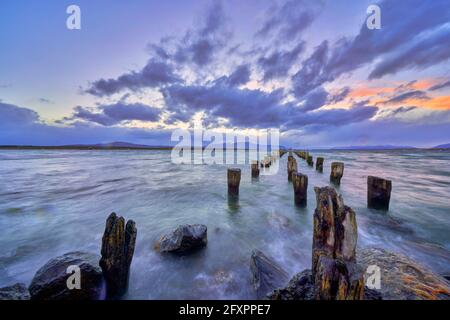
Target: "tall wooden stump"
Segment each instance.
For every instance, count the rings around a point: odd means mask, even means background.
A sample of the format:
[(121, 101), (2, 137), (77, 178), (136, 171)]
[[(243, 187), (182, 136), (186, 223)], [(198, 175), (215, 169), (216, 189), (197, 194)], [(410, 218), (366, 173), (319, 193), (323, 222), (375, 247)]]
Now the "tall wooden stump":
[(316, 171), (320, 172), (321, 173), (323, 172), (323, 168), (324, 158), (322, 157), (317, 157), (316, 162)]
[(372, 176), (368, 176), (367, 181), (367, 199), (368, 207), (371, 208), (381, 210), (389, 210), (389, 206), (391, 194), (392, 186), (392, 181), (388, 180), (377, 177)]
[(137, 231), (134, 220), (129, 220), (125, 226), (125, 221), (123, 217), (118, 217), (114, 212), (107, 218), (104, 234), (102, 239), (101, 258), (99, 263), (106, 281), (107, 297), (112, 298), (120, 297), (127, 291), (128, 285), (130, 267), (134, 253)]
[(330, 187), (319, 188), (315, 188), (317, 202), (317, 206), (313, 217), (314, 223), (312, 265), (312, 271), (314, 282), (314, 290), (315, 298), (321, 300), (360, 300), (364, 298), (364, 272), (357, 266), (356, 261), (357, 227), (355, 213), (350, 207), (345, 206), (342, 197), (338, 195), (335, 189)]
[(297, 206), (304, 207), (307, 205), (307, 196), (308, 180), (308, 176), (300, 173), (294, 172), (292, 175), (293, 187), (294, 191), (295, 203)]
[(288, 161), (287, 167), (288, 181), (292, 181), (292, 175), (293, 173), (298, 171), (297, 162), (293, 157), (290, 161)]
[(241, 170), (237, 168), (229, 168), (227, 173), (228, 187), (228, 194), (232, 196), (238, 196), (239, 194), (239, 188), (241, 177)]
[(258, 178), (260, 173), (259, 165), (258, 161), (254, 161), (256, 162), (253, 162), (251, 166), (251, 170), (252, 178)]
[(331, 168), (330, 181), (336, 185), (340, 185), (341, 179), (343, 175), (344, 171), (344, 163), (340, 162), (334, 162), (331, 164)]

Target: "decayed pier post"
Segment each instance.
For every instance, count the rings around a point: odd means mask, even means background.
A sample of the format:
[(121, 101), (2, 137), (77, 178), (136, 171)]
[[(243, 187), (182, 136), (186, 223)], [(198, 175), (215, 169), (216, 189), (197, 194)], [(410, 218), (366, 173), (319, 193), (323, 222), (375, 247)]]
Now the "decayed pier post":
[(381, 210), (389, 210), (389, 206), (391, 195), (392, 185), (392, 181), (381, 178), (372, 176), (368, 176), (367, 181), (367, 199), (368, 207), (371, 208)]
[(317, 206), (313, 217), (314, 223), (312, 260), (312, 273), (314, 284), (314, 291), (315, 299), (322, 300), (362, 300), (364, 297), (364, 274), (360, 267), (356, 264), (356, 252), (357, 238), (358, 234), (355, 213), (350, 207), (345, 206), (342, 197), (338, 195), (335, 189), (330, 187), (319, 188), (315, 188), (317, 202)]
[(252, 178), (258, 178), (260, 173), (259, 164), (259, 162), (258, 161), (254, 161), (251, 166), (251, 170)]
[(311, 155), (308, 155), (307, 159), (307, 163), (309, 166), (313, 166), (314, 165), (313, 158)]
[(234, 196), (235, 196), (239, 195), (239, 188), (241, 177), (241, 170), (237, 168), (229, 168), (227, 172), (228, 188), (228, 194)]
[(113, 212), (107, 219), (104, 234), (102, 239), (101, 258), (99, 263), (102, 270), (106, 283), (107, 297), (112, 298), (121, 297), (127, 290), (129, 277), (130, 267), (134, 253), (137, 231), (134, 220), (130, 220), (125, 224), (125, 218), (119, 217)]
[(320, 172), (321, 173), (323, 172), (323, 168), (324, 158), (322, 157), (317, 157), (316, 162), (316, 171)]
[(336, 185), (340, 185), (341, 179), (343, 175), (344, 171), (344, 163), (340, 162), (334, 162), (331, 164), (331, 168), (330, 181)]
[(292, 156), (291, 160), (288, 161), (287, 166), (288, 181), (292, 181), (292, 176), (293, 172), (297, 172), (298, 169), (297, 165), (297, 161)]
[(307, 205), (307, 198), (308, 180), (308, 176), (300, 173), (294, 172), (292, 175), (293, 188), (294, 190), (295, 204), (299, 206), (304, 207)]

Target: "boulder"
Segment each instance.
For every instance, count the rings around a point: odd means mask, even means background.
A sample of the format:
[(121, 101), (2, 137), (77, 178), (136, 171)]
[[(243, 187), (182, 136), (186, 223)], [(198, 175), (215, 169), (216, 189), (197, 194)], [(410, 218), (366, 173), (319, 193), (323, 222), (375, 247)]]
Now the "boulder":
[(30, 300), (30, 294), (25, 284), (19, 283), (17, 283), (11, 286), (0, 288), (0, 300)]
[(293, 277), (285, 288), (275, 290), (270, 294), (268, 295), (268, 299), (273, 300), (314, 300), (314, 285), (311, 270), (304, 270)]
[(256, 292), (258, 300), (264, 298), (275, 289), (284, 287), (289, 280), (289, 276), (286, 271), (281, 268), (276, 262), (265, 255), (259, 250), (252, 251), (251, 262), (250, 266), (253, 276), (253, 280), (254, 288)]
[(100, 265), (103, 271), (106, 282), (107, 292), (108, 298), (115, 298), (124, 294), (128, 287), (128, 283), (130, 267), (134, 253), (137, 231), (134, 220), (129, 220), (125, 226), (125, 221), (123, 217), (119, 217), (113, 212), (107, 220), (102, 242)]
[[(96, 300), (101, 298), (104, 283), (102, 273), (98, 263), (99, 257), (93, 254), (82, 252), (71, 252), (55, 258), (51, 260), (38, 270), (29, 287), (29, 290), (32, 300)], [(73, 274), (68, 271), (69, 266), (77, 266), (80, 270), (80, 283), (81, 289), (74, 289), (70, 290), (67, 285), (67, 280)]]
[(206, 246), (207, 242), (207, 226), (199, 224), (194, 225), (184, 225), (180, 226), (175, 230), (172, 233), (162, 236), (157, 245), (157, 249), (161, 252), (183, 253)]
[(365, 271), (369, 265), (375, 265), (379, 267), (381, 272), (381, 280), (379, 292), (384, 300), (450, 300), (450, 290), (449, 283), (442, 277), (436, 274), (427, 268), (401, 254), (389, 252), (383, 249), (377, 248), (369, 248), (358, 251), (358, 261)]

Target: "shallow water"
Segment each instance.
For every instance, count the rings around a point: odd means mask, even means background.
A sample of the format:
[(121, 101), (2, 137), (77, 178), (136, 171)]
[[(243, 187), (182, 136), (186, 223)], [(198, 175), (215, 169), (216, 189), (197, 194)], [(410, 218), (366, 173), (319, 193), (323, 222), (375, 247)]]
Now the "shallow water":
[[(249, 165), (243, 165), (239, 204), (230, 206), (227, 200), (226, 165), (176, 165), (171, 163), (169, 151), (29, 151), (0, 151), (0, 287), (19, 282), (29, 284), (36, 271), (50, 259), (66, 252), (80, 250), (99, 253), (106, 218), (113, 211), (136, 222), (138, 230), (137, 244), (131, 272), (128, 299), (251, 299), (256, 297), (252, 289), (249, 262), (252, 249), (259, 249), (275, 259), (292, 275), (311, 266), (312, 216), (316, 204), (313, 187), (328, 185), (331, 161), (345, 161), (345, 171), (339, 191), (343, 196), (344, 202), (356, 211), (359, 232), (358, 247), (377, 246), (403, 253), (440, 273), (449, 273), (450, 259), (450, 153), (435, 151), (347, 151), (313, 152), (314, 157), (325, 156), (324, 174), (317, 173), (298, 158), (299, 170), (309, 176), (308, 205), (304, 210), (294, 207), (292, 186), (287, 180), (286, 168), (287, 154), (279, 162), (280, 169), (276, 175), (260, 177), (258, 181), (251, 181)], [(178, 225), (200, 223), (208, 225), (208, 244), (205, 249), (183, 257), (157, 254), (153, 248), (157, 239)], [(390, 211), (386, 213), (366, 209), (366, 175), (386, 177), (394, 181)]]

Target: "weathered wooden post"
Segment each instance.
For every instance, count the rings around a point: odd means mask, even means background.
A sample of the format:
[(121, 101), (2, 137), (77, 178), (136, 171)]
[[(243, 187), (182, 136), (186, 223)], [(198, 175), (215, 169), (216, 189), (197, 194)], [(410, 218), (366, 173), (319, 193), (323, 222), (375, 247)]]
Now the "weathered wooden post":
[(113, 212), (107, 219), (104, 234), (102, 239), (101, 258), (99, 263), (102, 270), (106, 283), (107, 297), (112, 298), (120, 297), (127, 291), (128, 285), (130, 267), (134, 253), (137, 231), (134, 220), (130, 220), (125, 224), (125, 218), (119, 217)]
[(315, 299), (322, 300), (362, 300), (364, 297), (364, 275), (363, 270), (356, 264), (357, 227), (355, 213), (350, 207), (345, 206), (342, 197), (338, 195), (335, 189), (330, 187), (318, 188), (314, 188), (316, 194), (317, 206), (313, 218), (314, 222), (313, 239), (312, 266), (312, 275), (314, 283), (314, 287)]
[(229, 168), (227, 173), (228, 187), (228, 194), (234, 196), (238, 196), (239, 194), (239, 188), (241, 177), (241, 170), (237, 168)]
[(340, 185), (340, 182), (344, 172), (344, 163), (340, 162), (334, 162), (331, 164), (331, 168), (330, 181), (336, 185)]
[(323, 172), (323, 168), (324, 158), (322, 157), (317, 157), (316, 162), (316, 171), (320, 172), (321, 173)]
[(308, 155), (307, 160), (307, 164), (312, 167), (314, 165), (313, 158), (311, 155)]
[(392, 181), (388, 180), (377, 177), (372, 176), (368, 176), (367, 181), (367, 198), (368, 208), (378, 209), (379, 210), (389, 210), (389, 206), (391, 194), (392, 186)]
[(297, 172), (293, 172), (292, 174), (293, 188), (294, 190), (295, 204), (299, 206), (304, 207), (307, 205), (307, 196), (308, 180), (308, 176)]
[(253, 178), (258, 178), (260, 173), (259, 165), (258, 161), (254, 161), (251, 166), (252, 179)]
[(288, 181), (292, 181), (292, 176), (293, 172), (297, 172), (298, 171), (297, 162), (293, 157), (290, 161), (288, 161), (287, 168), (288, 177)]

